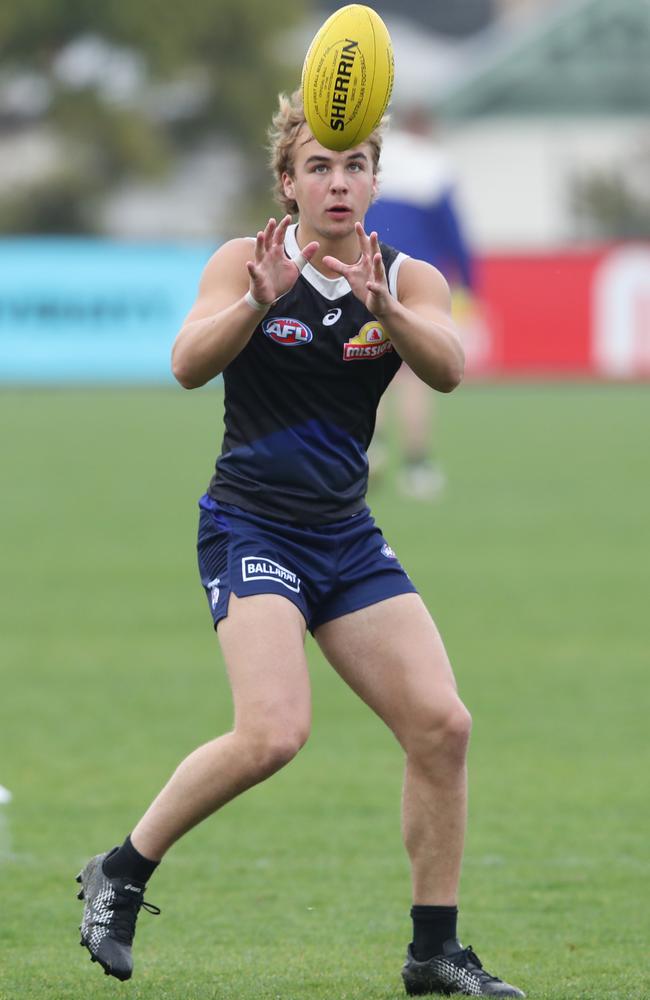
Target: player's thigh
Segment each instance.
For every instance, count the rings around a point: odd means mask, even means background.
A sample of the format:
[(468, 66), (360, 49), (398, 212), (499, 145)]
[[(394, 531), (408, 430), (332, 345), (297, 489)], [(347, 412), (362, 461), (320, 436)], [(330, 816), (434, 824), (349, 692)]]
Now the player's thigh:
[(454, 675), (440, 634), (418, 593), (399, 595), (328, 622), (316, 630), (315, 636), (325, 656), (347, 684), (386, 722), (403, 745), (416, 733), (453, 723), (462, 728), (467, 725), (468, 715), (458, 696)]
[(262, 594), (239, 598), (231, 593), (227, 616), (218, 623), (217, 632), (232, 690), (236, 728), (286, 728), (308, 730), (311, 716), (309, 678), (304, 646), (306, 626), (302, 614), (292, 602), (276, 594)]

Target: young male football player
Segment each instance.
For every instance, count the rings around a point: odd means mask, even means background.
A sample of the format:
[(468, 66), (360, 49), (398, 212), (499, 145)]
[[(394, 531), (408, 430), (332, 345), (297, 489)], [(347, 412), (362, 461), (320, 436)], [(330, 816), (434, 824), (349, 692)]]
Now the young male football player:
[(173, 373), (185, 388), (199, 387), (223, 372), (225, 388), (225, 438), (209, 488), (200, 501), (199, 568), (231, 685), (234, 705), (234, 729), (196, 749), (178, 768), (121, 846), (91, 859), (79, 876), (85, 901), (81, 940), (108, 974), (127, 980), (132, 974), (131, 944), (147, 881), (169, 848), (195, 825), (291, 760), (307, 739), (310, 723), (310, 691), (304, 644), (308, 629), (340, 676), (389, 726), (406, 753), (402, 830), (412, 869), (414, 935), (402, 973), (408, 994), (456, 991), (475, 996), (522, 996), (522, 992), (485, 972), (474, 953), (460, 944), (456, 935), (457, 898), (466, 816), (466, 753), (470, 728), (437, 627), (366, 506), (367, 457), (378, 401), (403, 360), (430, 388), (447, 393), (460, 384), (464, 354), (449, 317), (449, 292), (443, 277), (430, 265), (404, 256), (364, 232), (363, 219), (376, 188), (381, 135), (340, 153), (319, 145), (307, 129), (298, 93), (282, 100), (270, 136), (278, 199), (287, 213), (298, 213), (298, 222), (271, 219), (255, 239), (235, 239), (218, 250), (205, 268), (196, 302), (177, 337), (173, 351)]

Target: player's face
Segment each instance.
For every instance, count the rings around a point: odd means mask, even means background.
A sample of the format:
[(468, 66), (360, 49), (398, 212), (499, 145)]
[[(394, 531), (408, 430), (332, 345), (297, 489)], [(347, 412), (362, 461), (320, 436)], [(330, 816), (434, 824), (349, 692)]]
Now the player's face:
[(294, 175), (283, 174), (284, 193), (298, 203), (301, 226), (308, 226), (322, 238), (339, 238), (352, 234), (356, 221), (362, 221), (376, 190), (377, 182), (373, 168), (372, 149), (368, 143), (341, 152), (331, 151), (317, 142), (304, 125), (297, 138), (294, 153)]

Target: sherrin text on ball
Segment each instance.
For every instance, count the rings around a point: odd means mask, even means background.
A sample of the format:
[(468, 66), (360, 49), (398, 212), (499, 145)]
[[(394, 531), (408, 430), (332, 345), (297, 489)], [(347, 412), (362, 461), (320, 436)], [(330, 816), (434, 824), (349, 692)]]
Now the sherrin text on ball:
[(306, 54), (302, 74), (302, 94), (307, 123), (316, 140), (327, 148), (338, 151), (350, 148), (364, 141), (380, 123), (391, 97), (394, 77), (394, 59), (391, 39), (385, 24), (377, 13), (365, 5), (351, 4), (339, 9), (326, 20), (316, 34)]

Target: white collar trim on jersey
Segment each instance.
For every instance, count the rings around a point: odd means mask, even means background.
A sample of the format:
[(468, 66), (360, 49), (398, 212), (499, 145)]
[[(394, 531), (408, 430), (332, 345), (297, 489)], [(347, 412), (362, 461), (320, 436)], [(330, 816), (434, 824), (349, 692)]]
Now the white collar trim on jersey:
[[(319, 292), (327, 299), (333, 301), (342, 297), (352, 290), (346, 278), (341, 276), (337, 278), (328, 278), (308, 262), (302, 270), (302, 276)], [(294, 261), (300, 253), (296, 237), (297, 223), (288, 227), (285, 236), (285, 249), (289, 257)]]
[[(302, 269), (302, 276), (318, 291), (328, 300), (333, 301), (346, 295), (352, 289), (345, 277), (329, 278), (323, 275), (308, 262)], [(399, 251), (390, 268), (387, 276), (390, 293), (397, 299), (397, 282), (399, 270), (403, 262), (409, 258), (406, 254)], [(289, 226), (285, 235), (285, 249), (290, 259), (295, 260), (301, 252), (296, 239), (297, 223)]]

